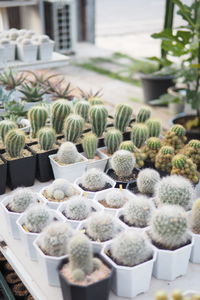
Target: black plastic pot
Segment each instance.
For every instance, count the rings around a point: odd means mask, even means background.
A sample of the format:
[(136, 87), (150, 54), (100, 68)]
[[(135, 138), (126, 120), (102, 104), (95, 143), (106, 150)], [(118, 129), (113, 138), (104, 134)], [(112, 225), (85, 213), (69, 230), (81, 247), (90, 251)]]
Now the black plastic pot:
[[(126, 181), (119, 181), (114, 178), (113, 177), (113, 176), (115, 173), (113, 169), (107, 169), (106, 172), (106, 174), (112, 178), (116, 183), (115, 188), (120, 188), (118, 187), (122, 186), (122, 188), (126, 188), (126, 187), (130, 182), (134, 182), (137, 180), (135, 179), (136, 180)], [(133, 174), (137, 175), (136, 176), (136, 179), (139, 172), (139, 169), (134, 168), (136, 169), (133, 170)]]
[[(62, 290), (63, 300), (108, 300), (111, 285), (111, 281), (113, 273), (113, 270), (111, 266), (101, 257), (101, 261), (108, 266), (111, 270), (109, 277), (95, 283), (91, 284), (87, 286), (82, 286), (74, 284), (68, 282), (65, 277), (61, 274), (60, 270), (61, 270), (64, 264), (68, 263), (68, 259), (64, 259), (60, 264), (58, 268), (61, 287)], [(98, 257), (99, 259), (99, 255), (95, 255)]]
[(5, 159), (0, 155), (1, 160), (5, 163), (1, 164), (0, 165), (0, 195), (4, 194), (6, 189), (7, 173), (7, 163)]
[(164, 177), (169, 175), (170, 174), (166, 172), (158, 169), (155, 167), (154, 163), (149, 160), (145, 160), (147, 161), (144, 161), (144, 166), (140, 169), (150, 168), (154, 169), (159, 173), (161, 177)]
[(141, 74), (141, 79), (143, 90), (144, 98), (144, 102), (147, 103), (151, 104), (151, 100), (153, 100), (157, 99), (162, 95), (166, 93), (167, 93), (168, 88), (175, 85), (174, 84), (173, 79), (174, 77), (170, 75), (168, 76), (158, 76), (143, 74), (142, 76)]

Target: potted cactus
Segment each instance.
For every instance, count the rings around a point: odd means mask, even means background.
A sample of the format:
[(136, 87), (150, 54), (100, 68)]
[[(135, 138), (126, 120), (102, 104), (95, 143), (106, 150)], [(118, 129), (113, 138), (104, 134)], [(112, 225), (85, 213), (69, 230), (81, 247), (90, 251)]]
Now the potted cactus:
[(139, 123), (145, 123), (149, 118), (150, 120), (151, 116), (152, 111), (150, 107), (148, 106), (142, 106), (139, 110), (136, 116), (136, 122)]
[(83, 131), (84, 125), (84, 120), (80, 115), (76, 114), (73, 113), (66, 117), (64, 124), (63, 131), (65, 138), (66, 141), (69, 141), (73, 143), (77, 143), (78, 144), (79, 139), (81, 136)]
[(126, 140), (128, 141), (123, 141), (119, 146), (119, 150), (125, 150), (129, 151), (134, 154), (136, 161), (136, 168), (140, 168), (139, 169), (143, 167), (144, 165), (144, 161), (146, 157), (145, 156), (142, 152), (141, 149), (137, 148), (131, 140)]
[(159, 151), (155, 158), (155, 166), (157, 170), (161, 173), (161, 177), (163, 175), (169, 174), (171, 173), (172, 165), (172, 160), (175, 154), (174, 148), (171, 146), (162, 146)]
[(43, 229), (42, 233), (38, 235), (33, 244), (36, 250), (38, 261), (42, 272), (45, 276), (47, 280), (49, 285), (58, 287), (60, 286), (58, 273), (57, 268), (60, 263), (63, 259), (67, 257), (68, 253), (68, 244), (70, 240), (74, 234), (74, 230), (67, 224), (61, 221), (57, 221), (50, 224)]
[[(85, 121), (87, 124), (89, 121), (89, 115), (90, 103), (88, 101), (84, 100), (80, 100), (75, 104), (74, 109), (75, 113), (80, 115)], [(91, 129), (89, 128), (87, 128), (86, 130), (85, 128), (85, 132), (89, 130)]]
[(5, 52), (4, 52), (5, 54), (5, 61), (7, 62), (11, 61), (15, 61), (16, 51), (16, 47), (14, 43), (7, 38), (4, 38), (0, 39), (0, 44), (3, 48), (4, 46)]
[(191, 224), (190, 224), (192, 235), (194, 240), (194, 244), (192, 250), (190, 260), (193, 263), (200, 263), (200, 199), (197, 199), (194, 203), (192, 208), (191, 219)]
[(184, 155), (185, 155), (189, 158), (191, 158), (193, 162), (197, 165), (197, 170), (200, 171), (200, 141), (198, 140), (190, 140), (188, 144), (184, 147), (183, 151)]
[(10, 120), (4, 120), (0, 121), (0, 149), (3, 150), (5, 149), (5, 140), (6, 134), (7, 134), (9, 130), (13, 129), (17, 129), (17, 125), (14, 121)]
[(184, 147), (187, 140), (186, 136), (186, 132), (185, 128), (181, 125), (177, 124), (178, 125), (173, 125), (166, 133), (163, 140), (163, 146), (170, 146), (174, 148), (175, 154), (176, 154)]
[(4, 46), (0, 44), (0, 66), (2, 69), (5, 65), (6, 61), (6, 50)]
[(0, 155), (0, 195), (4, 194), (6, 189), (6, 185), (7, 171), (7, 164), (5, 159)]
[(7, 181), (9, 188), (13, 189), (19, 186), (32, 186), (34, 183), (35, 176), (36, 160), (35, 155), (30, 151), (28, 147), (25, 147), (25, 134), (22, 130), (18, 129), (11, 129), (7, 134), (5, 140), (5, 147), (6, 151), (2, 154), (7, 162), (8, 169), (7, 170), (8, 179)]
[(19, 41), (18, 39), (17, 48), (17, 53), (18, 59), (24, 62), (28, 63), (35, 62), (37, 59), (37, 52), (38, 46), (29, 38), (25, 38)]
[(5, 197), (1, 203), (7, 223), (9, 230), (11, 233), (14, 239), (20, 239), (19, 230), (17, 226), (16, 227), (16, 222), (20, 215), (27, 209), (30, 204), (39, 203), (44, 203), (37, 193), (32, 192), (31, 189), (27, 188), (19, 188), (15, 190), (14, 190), (10, 196)]
[(79, 187), (73, 185), (72, 183), (65, 179), (61, 178), (54, 180), (51, 184), (46, 187), (42, 188), (42, 190), (40, 192), (41, 197), (45, 198), (46, 201), (48, 206), (53, 209), (57, 209), (60, 204), (61, 203), (69, 200), (70, 197), (75, 196), (81, 195), (82, 191)]
[(82, 234), (80, 234), (73, 237), (69, 242), (69, 257), (61, 262), (58, 269), (62, 292), (63, 298), (65, 300), (75, 300), (79, 299), (86, 300), (108, 300), (109, 296), (111, 281), (113, 273), (112, 269), (105, 259), (97, 255), (93, 258), (92, 248), (91, 244), (88, 238)]
[(51, 114), (51, 120), (52, 126), (55, 131), (58, 135), (63, 133), (63, 129), (65, 120), (71, 112), (71, 106), (69, 102), (67, 100), (63, 99), (59, 99), (55, 101), (54, 101), (52, 105)]
[(123, 136), (125, 140), (130, 139), (130, 131), (127, 131), (127, 129), (131, 121), (131, 119), (133, 111), (132, 107), (126, 104), (119, 104), (115, 107), (114, 118), (114, 127), (122, 132)]
[(162, 128), (161, 124), (159, 120), (159, 119), (154, 118), (150, 118), (144, 123), (147, 125), (149, 133), (149, 137), (160, 137), (161, 132)]
[(105, 258), (107, 262), (113, 266), (114, 270), (114, 276), (112, 282), (112, 289), (117, 296), (121, 297), (125, 297), (132, 298), (136, 296), (141, 293), (147, 292), (149, 288), (152, 274), (153, 265), (155, 261), (156, 257), (156, 253), (153, 249), (148, 239), (139, 232), (132, 229), (129, 229), (119, 234), (114, 240), (109, 243), (105, 245), (101, 252), (101, 256)]
[(57, 153), (58, 154), (51, 155), (49, 156), (55, 179), (60, 178), (64, 178), (72, 182), (78, 177), (81, 176), (85, 169), (87, 165), (87, 161), (88, 161), (83, 155), (79, 153), (76, 147), (73, 143), (69, 142), (64, 142), (60, 147)]
[(150, 224), (150, 228), (148, 234), (156, 250), (157, 254), (157, 258), (155, 262), (153, 270), (153, 274), (157, 279), (173, 281), (178, 277), (186, 274), (193, 243), (192, 237), (188, 232), (188, 224), (187, 215), (183, 208), (177, 205), (164, 205), (155, 211), (152, 217)]
[(162, 145), (160, 139), (156, 137), (151, 137), (147, 139), (146, 143), (142, 149), (142, 151), (144, 154), (146, 158), (145, 159), (145, 166), (155, 167), (155, 163), (156, 157)]
[(94, 168), (87, 170), (83, 175), (75, 180), (75, 184), (81, 188), (83, 192), (84, 191), (88, 193), (87, 194), (88, 198), (92, 198), (96, 195), (95, 194), (103, 190), (106, 190), (110, 188), (115, 186), (115, 181), (113, 180), (103, 172), (101, 170)]
[(37, 46), (38, 44), (38, 58), (39, 60), (48, 61), (52, 59), (53, 51), (55, 42), (52, 40), (46, 35), (41, 35), (40, 37), (39, 35), (36, 41)]
[(97, 105), (91, 105), (90, 109), (89, 110), (89, 120), (91, 125), (91, 129), (94, 134), (98, 137), (99, 141), (98, 145), (99, 147), (103, 147), (104, 145), (104, 141), (103, 134), (105, 131), (107, 126), (108, 116), (108, 112), (105, 106), (100, 104), (101, 105), (95, 104)]
[(146, 124), (142, 123), (136, 123), (132, 126), (131, 133), (131, 140), (137, 148), (141, 148), (144, 144), (148, 138), (149, 136), (149, 130)]

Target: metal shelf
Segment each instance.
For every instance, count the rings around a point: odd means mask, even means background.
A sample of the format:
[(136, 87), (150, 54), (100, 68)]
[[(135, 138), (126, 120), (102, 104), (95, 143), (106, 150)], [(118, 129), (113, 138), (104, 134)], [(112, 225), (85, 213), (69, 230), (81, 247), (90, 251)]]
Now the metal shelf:
[(0, 8), (13, 7), (26, 6), (37, 5), (38, 3), (38, 1), (36, 0), (23, 0), (25, 1), (21, 0), (22, 1), (18, 0), (20, 1), (0, 1)]

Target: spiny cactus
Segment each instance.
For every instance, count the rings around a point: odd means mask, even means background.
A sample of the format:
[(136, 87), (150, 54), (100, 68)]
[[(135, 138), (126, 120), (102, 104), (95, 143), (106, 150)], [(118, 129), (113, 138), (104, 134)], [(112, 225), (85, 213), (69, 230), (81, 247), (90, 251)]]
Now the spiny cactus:
[(98, 169), (94, 168), (88, 170), (82, 175), (81, 179), (81, 183), (84, 188), (89, 191), (99, 191), (105, 188), (106, 186), (107, 181), (107, 177), (106, 177), (105, 173)]
[(18, 188), (14, 190), (10, 197), (9, 202), (9, 210), (13, 212), (20, 213), (24, 212), (30, 204), (38, 203), (37, 202), (38, 198), (37, 194), (32, 191), (31, 189), (27, 188)]
[(125, 104), (118, 104), (115, 109), (114, 120), (114, 124), (115, 128), (120, 130), (122, 133), (126, 131), (126, 129), (130, 122), (133, 111), (133, 110), (129, 105)]
[(53, 183), (46, 188), (47, 197), (55, 200), (56, 201), (61, 201), (65, 199), (63, 198), (70, 197), (71, 197), (77, 194), (77, 191), (73, 185), (73, 184), (66, 180), (62, 178), (61, 178), (54, 180)]
[(185, 137), (186, 132), (185, 128), (181, 125), (174, 125), (174, 127), (173, 125), (169, 131), (168, 130), (164, 138), (163, 143), (164, 146), (171, 146), (175, 149), (175, 153), (178, 153), (184, 146), (187, 140), (186, 135)]
[(160, 180), (160, 175), (156, 170), (148, 168), (141, 170), (138, 175), (137, 180), (137, 185), (139, 192), (141, 192), (143, 194), (153, 194), (154, 192), (155, 186)]
[(131, 132), (131, 139), (135, 146), (139, 148), (142, 146), (143, 146), (144, 142), (148, 139), (149, 135), (148, 127), (145, 124), (141, 123), (137, 123), (133, 125)]
[(90, 108), (89, 113), (90, 122), (92, 126), (92, 131), (97, 137), (101, 137), (106, 128), (108, 115), (108, 112), (105, 106), (101, 105), (95, 105)]
[(182, 137), (180, 136), (185, 136), (186, 132), (185, 128), (181, 125), (177, 124), (175, 125), (173, 125), (170, 130), (170, 131), (175, 133), (177, 136)]
[(135, 166), (136, 161), (134, 156), (131, 152), (124, 150), (117, 150), (113, 155), (111, 159), (111, 164), (112, 168), (118, 177), (129, 177), (132, 173)]
[(200, 167), (200, 141), (198, 140), (191, 140), (184, 148), (183, 150), (183, 154), (187, 156), (187, 157), (192, 159), (192, 161), (196, 164), (199, 169)]
[(147, 160), (148, 158), (151, 162), (155, 163), (156, 156), (158, 153), (161, 147), (161, 140), (159, 138), (155, 137), (153, 137), (149, 138), (146, 142), (146, 144), (143, 149), (144, 150), (142, 150), (146, 157)]
[(117, 234), (118, 230), (118, 226), (114, 217), (107, 213), (103, 212), (95, 212), (88, 218), (85, 224), (85, 230), (87, 235), (94, 241), (104, 242), (109, 240), (111, 239)]
[(74, 109), (75, 113), (79, 115), (80, 115), (87, 123), (89, 119), (89, 112), (90, 104), (87, 102), (89, 101), (83, 100), (79, 101), (75, 104), (75, 105)]
[(171, 174), (174, 174), (183, 176), (189, 179), (194, 183), (198, 183), (199, 179), (199, 174), (197, 171), (197, 167), (193, 162), (192, 160), (181, 154), (176, 154), (172, 160), (172, 167)]
[(124, 266), (132, 267), (142, 263), (148, 260), (153, 256), (153, 252), (152, 247), (149, 242), (148, 239), (143, 236), (138, 232), (134, 230), (128, 230), (119, 234), (112, 242), (110, 247), (110, 251), (113, 259), (117, 262), (117, 264)]
[(83, 197), (77, 196), (73, 196), (67, 201), (63, 212), (66, 217), (71, 220), (75, 220), (80, 221), (86, 219), (90, 214), (92, 210), (91, 211), (91, 207), (87, 200)]
[(187, 215), (183, 208), (179, 206), (165, 205), (157, 210), (156, 209), (152, 217), (150, 227), (150, 232), (153, 243), (165, 249), (172, 250), (182, 246), (186, 243), (188, 239), (187, 230), (188, 226), (187, 221)]
[(28, 118), (30, 122), (31, 128), (31, 134), (32, 138), (36, 138), (37, 136), (37, 134), (40, 128), (44, 127), (46, 123), (48, 117), (48, 113), (45, 107), (41, 106), (33, 106), (28, 112)]
[(151, 116), (151, 109), (149, 107), (145, 106), (143, 107), (141, 107), (137, 115), (136, 120), (137, 123), (145, 123)]
[(144, 165), (144, 161), (146, 157), (145, 154), (142, 153), (141, 149), (138, 149), (134, 144), (132, 141), (125, 141), (121, 143), (119, 147), (119, 150), (126, 150), (132, 152), (134, 154), (136, 161), (136, 167), (139, 168), (143, 167)]
[(53, 222), (44, 228), (42, 232), (38, 241), (38, 244), (41, 249), (46, 255), (58, 257), (68, 254), (68, 244), (70, 240), (74, 234), (74, 230), (67, 224), (60, 221), (55, 221), (57, 222)]
[(94, 105), (104, 105), (104, 101), (100, 98), (98, 97), (92, 97), (88, 99), (89, 104), (93, 106)]
[(70, 114), (66, 119), (64, 123), (64, 129), (63, 129), (66, 141), (69, 141), (75, 143), (81, 135), (83, 131), (84, 124), (84, 120), (80, 115), (76, 114)]
[(116, 151), (118, 150), (119, 146), (123, 139), (122, 132), (117, 129), (111, 129), (106, 132), (104, 142), (107, 148), (108, 153), (112, 154)]
[(42, 127), (38, 132), (38, 141), (41, 150), (48, 150), (46, 151), (53, 149), (53, 147), (56, 142), (56, 135), (54, 129), (53, 129), (49, 127)]
[(153, 119), (148, 119), (146, 123), (145, 124), (147, 125), (149, 132), (149, 137), (159, 137), (161, 132), (161, 124), (159, 120), (154, 118), (155, 119), (151, 118)]
[(136, 147), (132, 141), (128, 140), (129, 141), (125, 141), (121, 142), (120, 147), (119, 145), (119, 150), (125, 150), (129, 151), (133, 153)]
[(98, 144), (98, 139), (95, 134), (91, 133), (89, 133), (84, 136), (82, 144), (84, 152), (85, 153), (87, 158), (89, 159), (93, 159), (96, 153)]
[(152, 213), (154, 209), (154, 206), (150, 199), (145, 196), (139, 195), (137, 196), (136, 196), (125, 204), (122, 210), (123, 221), (128, 225), (131, 226), (143, 228), (147, 226), (148, 226)]
[(61, 134), (63, 132), (64, 122), (67, 116), (70, 114), (71, 110), (71, 106), (67, 100), (63, 99), (59, 99), (53, 103), (52, 106), (52, 126), (56, 132), (57, 134)]
[(69, 142), (64, 142), (60, 147), (57, 153), (56, 157), (59, 162), (63, 164), (70, 164), (75, 163), (80, 161), (81, 159), (79, 152), (78, 152), (76, 147), (73, 143)]
[(172, 160), (175, 154), (174, 149), (173, 147), (169, 146), (162, 146), (159, 151), (157, 155), (156, 154), (155, 163), (156, 168), (160, 170), (165, 172), (170, 173), (172, 168)]
[(10, 156), (10, 157), (14, 158), (22, 156), (22, 154), (25, 144), (25, 134), (22, 130), (18, 129), (11, 129), (7, 134), (5, 140), (5, 147), (7, 152)]
[(41, 204), (35, 204), (37, 205), (33, 205), (29, 206), (29, 207), (24, 214), (24, 225), (29, 232), (38, 233), (40, 233), (44, 227), (45, 227), (53, 221), (53, 214), (51, 210), (48, 207)]
[(5, 140), (6, 134), (7, 134), (9, 130), (13, 129), (17, 129), (17, 125), (14, 121), (8, 120), (4, 120), (0, 121), (0, 137), (4, 145), (5, 141)]
[(125, 197), (122, 191), (118, 190), (112, 190), (106, 194), (105, 201), (110, 208), (121, 208), (125, 203), (126, 202)]
[(197, 234), (200, 234), (200, 198), (196, 200), (195, 201), (192, 208), (191, 225), (192, 231)]

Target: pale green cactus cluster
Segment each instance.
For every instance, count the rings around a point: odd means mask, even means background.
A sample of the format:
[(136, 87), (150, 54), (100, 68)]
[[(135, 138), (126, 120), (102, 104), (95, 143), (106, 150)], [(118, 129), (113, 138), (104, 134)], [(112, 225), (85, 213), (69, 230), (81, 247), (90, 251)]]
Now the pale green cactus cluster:
[(8, 132), (12, 129), (17, 129), (17, 125), (14, 121), (8, 120), (4, 120), (0, 121), (0, 137), (4, 145), (5, 141), (5, 138)]
[(131, 175), (135, 166), (136, 161), (135, 158), (134, 153), (133, 155), (130, 151), (124, 150), (117, 150), (113, 155), (111, 159), (111, 164), (112, 168), (118, 177), (127, 177)]
[(114, 124), (115, 128), (121, 131), (122, 133), (125, 132), (130, 122), (133, 111), (133, 110), (129, 105), (125, 104), (118, 104), (115, 109), (114, 120)]
[(80, 161), (81, 159), (81, 157), (76, 147), (73, 143), (69, 142), (64, 142), (60, 147), (56, 155), (57, 160), (61, 163), (64, 164), (72, 164)]
[(28, 118), (30, 122), (31, 128), (31, 134), (32, 138), (36, 138), (37, 136), (38, 131), (43, 127), (45, 126), (48, 116), (48, 112), (46, 108), (42, 106), (33, 106), (28, 112)]
[(106, 194), (105, 201), (110, 208), (120, 208), (125, 204), (126, 200), (124, 195), (122, 191), (118, 190), (114, 190), (116, 189), (110, 191)]
[(191, 223), (191, 227), (192, 231), (196, 234), (200, 234), (200, 198), (196, 199), (194, 203), (192, 208)]
[(38, 142), (41, 150), (47, 150), (45, 151), (52, 150), (56, 142), (56, 134), (53, 128), (47, 127), (42, 127), (38, 132), (38, 136), (37, 134), (38, 140)]
[(99, 191), (105, 188), (107, 182), (107, 178), (104, 172), (98, 169), (94, 168), (88, 170), (82, 175), (81, 179), (81, 183), (84, 188), (89, 191)]
[(147, 126), (143, 123), (135, 123), (132, 128), (131, 133), (131, 139), (135, 146), (139, 148), (143, 146), (146, 140), (148, 139), (149, 135), (149, 131)]
[(92, 105), (89, 111), (89, 116), (90, 122), (92, 126), (92, 131), (97, 137), (101, 137), (106, 129), (108, 116), (108, 112), (105, 106), (101, 105)]
[(151, 116), (151, 109), (147, 106), (143, 106), (145, 107), (141, 107), (137, 115), (136, 120), (137, 123), (145, 123)]
[(186, 132), (185, 128), (181, 125), (178, 124), (174, 125), (167, 131), (167, 132), (165, 136), (164, 135), (163, 146), (172, 146), (174, 149), (176, 154), (177, 153), (184, 147), (184, 146), (187, 140), (186, 135), (185, 137)]
[(143, 148), (143, 150), (142, 150), (146, 157), (146, 159), (150, 160), (151, 162), (155, 163), (156, 157), (161, 147), (162, 146), (161, 141), (159, 138), (155, 137), (153, 137), (149, 138), (146, 142), (146, 144)]
[(63, 99), (59, 99), (53, 103), (52, 106), (52, 113), (51, 111), (52, 117), (51, 115), (52, 126), (57, 134), (61, 134), (63, 131), (64, 123), (66, 118), (71, 112), (71, 106), (67, 100)]
[(63, 211), (64, 214), (68, 219), (73, 220), (80, 221), (86, 219), (90, 215), (92, 211), (91, 206), (88, 202), (88, 200), (83, 197), (79, 196), (73, 196), (66, 202), (65, 207)]
[(192, 159), (192, 161), (196, 164), (199, 169), (200, 167), (200, 141), (198, 140), (191, 140), (184, 148), (183, 150), (183, 154), (187, 156), (187, 157)]
[(88, 101), (84, 100), (79, 100), (81, 101), (78, 101), (75, 105), (74, 109), (75, 113), (81, 116), (85, 121), (86, 122), (88, 122), (89, 118), (89, 113), (90, 105)]
[(75, 188), (72, 183), (69, 182), (69, 181), (62, 178), (60, 178), (55, 180), (54, 181), (54, 182), (46, 188), (47, 197), (48, 197), (55, 200), (56, 201), (61, 201), (65, 199), (63, 198), (75, 196), (77, 192)]
[(137, 178), (137, 187), (140, 193), (145, 194), (153, 194), (154, 192), (155, 186), (160, 180), (160, 175), (156, 170), (148, 168), (144, 168), (146, 169), (141, 170), (138, 175)]
[(152, 119), (148, 119), (145, 124), (147, 125), (149, 132), (149, 137), (159, 137), (161, 133), (161, 124), (159, 120), (154, 118), (150, 118)]
[(98, 139), (95, 134), (91, 133), (89, 133), (85, 135), (82, 142), (82, 146), (85, 154), (88, 159), (92, 159), (94, 158), (97, 151), (98, 141)]
[(16, 158), (21, 157), (25, 146), (25, 134), (22, 130), (18, 129), (11, 129), (7, 134), (5, 140), (5, 145), (6, 151), (10, 156), (12, 158)]
[(162, 146), (159, 151), (157, 155), (156, 154), (155, 163), (155, 167), (160, 170), (165, 172), (170, 173), (172, 168), (172, 160), (175, 154), (174, 149), (173, 147), (169, 146)]
[(106, 132), (104, 141), (106, 148), (107, 146), (107, 151), (109, 154), (113, 154), (116, 150), (117, 151), (123, 139), (123, 137), (121, 131), (117, 129), (111, 129)]
[(63, 131), (65, 136), (66, 141), (69, 141), (75, 143), (81, 135), (83, 131), (84, 125), (84, 120), (80, 115), (76, 114), (71, 114), (65, 119)]
[(38, 199), (38, 198), (37, 194), (32, 191), (31, 189), (27, 188), (18, 188), (14, 190), (10, 197), (9, 202), (9, 208), (12, 212), (21, 213), (25, 211), (31, 203), (32, 204), (36, 204)]

